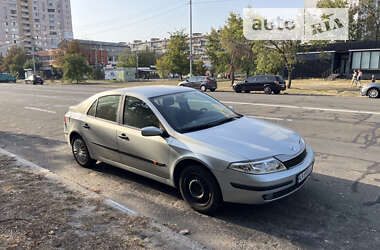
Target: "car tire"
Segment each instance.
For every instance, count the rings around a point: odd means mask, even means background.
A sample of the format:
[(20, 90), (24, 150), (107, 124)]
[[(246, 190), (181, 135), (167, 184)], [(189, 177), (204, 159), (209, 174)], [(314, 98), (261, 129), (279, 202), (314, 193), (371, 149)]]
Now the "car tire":
[(204, 85), (202, 85), (200, 89), (202, 92), (206, 92), (207, 90), (206, 86)]
[(94, 167), (95, 162), (96, 161), (91, 158), (86, 144), (82, 138), (78, 136), (74, 137), (71, 144), (72, 146), (72, 151), (74, 158), (78, 164), (82, 167), (86, 168), (90, 168)]
[(216, 180), (213, 175), (202, 166), (193, 165), (187, 167), (181, 172), (179, 180), (179, 188), (182, 196), (185, 201), (195, 210), (201, 213), (206, 214), (210, 214), (216, 211), (220, 206), (222, 202), (222, 197), (220, 189), (218, 184)]
[(250, 91), (248, 90), (244, 90), (245, 93), (250, 93)]
[(281, 93), (281, 91), (279, 90), (274, 91), (272, 92), (277, 95)]
[(210, 89), (211, 92), (215, 92), (217, 90), (215, 89)]
[(241, 93), (242, 91), (242, 90), (240, 86), (236, 86), (235, 88), (234, 86), (234, 89), (236, 93)]
[(379, 90), (375, 88), (370, 89), (368, 90), (368, 94), (369, 98), (378, 98), (379, 96)]
[(270, 95), (268, 94), (272, 94), (272, 89), (268, 86), (264, 88), (264, 93)]

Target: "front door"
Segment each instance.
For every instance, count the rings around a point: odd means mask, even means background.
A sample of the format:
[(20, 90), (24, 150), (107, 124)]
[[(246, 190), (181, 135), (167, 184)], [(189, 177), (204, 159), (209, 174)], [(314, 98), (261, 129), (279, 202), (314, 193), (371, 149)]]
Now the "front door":
[(117, 139), (118, 143), (121, 163), (126, 165), (152, 174), (164, 178), (168, 179), (170, 175), (168, 164), (169, 151), (170, 149), (166, 139), (161, 136), (147, 137), (142, 136), (141, 129), (147, 127), (152, 126), (160, 128), (161, 126), (159, 121), (146, 103), (139, 99), (128, 95), (125, 99), (123, 114), (123, 124), (118, 127), (117, 132)]

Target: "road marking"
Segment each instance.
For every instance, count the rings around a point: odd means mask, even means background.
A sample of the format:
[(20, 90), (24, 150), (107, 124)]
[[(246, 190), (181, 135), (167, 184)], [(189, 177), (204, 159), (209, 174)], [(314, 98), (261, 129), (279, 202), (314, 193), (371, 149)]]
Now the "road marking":
[(246, 116), (248, 117), (258, 119), (269, 120), (282, 121), (286, 121), (291, 122), (294, 120), (290, 119), (277, 118), (271, 117), (255, 116)]
[(48, 110), (32, 107), (24, 107), (25, 109), (30, 110), (38, 111), (43, 112), (54, 114), (57, 114), (55, 113), (57, 112)]
[(310, 107), (304, 106), (306, 107), (301, 106), (285, 105), (272, 104), (256, 103), (233, 102), (224, 101), (222, 101), (223, 103), (228, 104), (245, 105), (258, 106), (275, 107), (282, 108), (297, 109), (312, 110), (325, 111), (329, 112), (348, 113), (368, 114), (375, 115), (380, 115), (380, 112), (365, 111), (359, 110), (338, 109), (322, 108)]

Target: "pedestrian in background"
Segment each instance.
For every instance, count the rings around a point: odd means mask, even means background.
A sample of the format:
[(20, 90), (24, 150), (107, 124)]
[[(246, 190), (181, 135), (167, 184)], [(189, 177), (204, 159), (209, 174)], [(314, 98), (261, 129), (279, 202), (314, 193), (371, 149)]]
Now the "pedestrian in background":
[(372, 81), (371, 79), (372, 83), (374, 83), (376, 82), (376, 78), (374, 74), (372, 76)]
[(362, 77), (362, 73), (359, 69), (358, 72), (358, 77), (357, 75), (358, 82), (360, 86), (361, 88), (362, 86), (361, 81)]
[(357, 73), (355, 69), (353, 72), (352, 83), (351, 87), (353, 87), (354, 83), (356, 87), (357, 85)]

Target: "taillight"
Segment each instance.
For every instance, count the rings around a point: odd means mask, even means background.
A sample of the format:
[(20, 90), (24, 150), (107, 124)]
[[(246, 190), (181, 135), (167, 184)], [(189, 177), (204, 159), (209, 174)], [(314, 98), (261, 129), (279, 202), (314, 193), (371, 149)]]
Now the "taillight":
[(212, 81), (208, 78), (206, 78), (206, 81), (209, 83)]
[(66, 116), (64, 116), (64, 122), (66, 125)]

